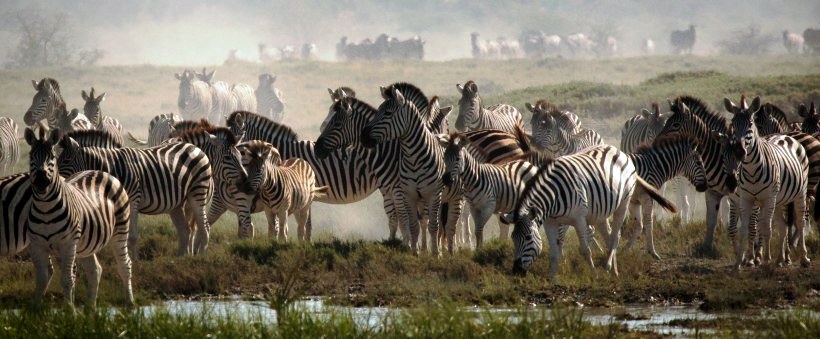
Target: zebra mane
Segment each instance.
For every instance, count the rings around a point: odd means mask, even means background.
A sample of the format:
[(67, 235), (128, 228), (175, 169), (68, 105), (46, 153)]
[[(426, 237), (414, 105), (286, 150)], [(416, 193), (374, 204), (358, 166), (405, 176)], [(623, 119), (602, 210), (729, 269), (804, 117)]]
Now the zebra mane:
[(200, 127), (205, 128), (211, 128), (216, 126), (211, 125), (207, 119), (201, 119), (200, 121), (190, 120), (184, 120), (177, 122), (173, 123), (173, 127), (174, 129), (184, 133), (186, 131)]
[[(767, 102), (762, 107), (764, 112), (768, 115), (772, 117), (780, 123), (783, 124), (788, 124), (788, 120), (786, 114), (782, 109), (775, 105)], [(789, 126), (781, 126), (786, 128)]]
[(416, 98), (413, 102), (416, 107), (421, 113), (429, 115), (429, 105), (430, 101), (424, 93), (416, 86), (412, 84), (404, 82), (398, 82), (391, 85), (387, 87), (388, 93), (392, 98), (392, 90), (396, 89), (400, 92), (407, 98)]
[(44, 87), (45, 83), (49, 83), (54, 90), (58, 93), (60, 93), (60, 86), (57, 80), (50, 78), (46, 77), (48, 78), (43, 78), (38, 84), (38, 91), (40, 91), (44, 90)]
[(63, 141), (67, 141), (70, 138), (75, 140), (81, 147), (102, 147), (104, 144), (111, 148), (122, 148), (121, 143), (116, 140), (109, 132), (102, 130), (76, 130), (63, 135)]
[(648, 153), (655, 149), (667, 147), (670, 145), (685, 142), (691, 145), (696, 145), (697, 141), (694, 137), (678, 132), (674, 132), (672, 133), (664, 134), (660, 135), (653, 140), (646, 141), (637, 146), (633, 153), (634, 154), (643, 154)]
[(255, 128), (265, 128), (267, 132), (274, 134), (282, 138), (286, 141), (299, 141), (298, 134), (293, 129), (286, 125), (275, 122), (265, 117), (255, 113), (244, 111), (236, 111), (229, 116), (226, 122), (226, 126), (235, 126), (237, 117), (241, 115), (244, 117), (246, 126), (249, 124), (255, 124), (251, 121), (257, 121)]
[[(343, 109), (342, 104), (350, 104), (354, 112), (359, 111), (355, 108), (360, 107), (364, 107), (366, 112), (367, 111), (375, 114), (378, 110), (371, 105), (359, 99), (354, 96), (346, 96), (339, 100), (334, 102), (332, 106), (333, 110), (338, 112), (339, 110)], [(293, 138), (296, 138), (295, 134)]]
[[(692, 114), (699, 117), (708, 127), (714, 130), (718, 130), (719, 132), (726, 133), (728, 129), (726, 119), (717, 112), (712, 110), (701, 100), (692, 96), (685, 95), (677, 98), (676, 100), (684, 103), (689, 109)], [(682, 113), (677, 111), (676, 105), (673, 105), (672, 109), (673, 113)]]
[[(429, 120), (428, 127), (432, 130), (437, 130), (442, 129), (438, 132), (444, 132), (444, 129), (440, 127), (442, 127), (442, 123), (444, 123), (446, 118), (450, 111), (446, 115), (443, 111), (438, 103), (439, 97), (437, 96), (433, 96), (430, 102), (435, 103), (438, 108), (434, 115), (429, 117), (430, 121)], [(432, 109), (432, 104), (431, 106), (431, 110), (430, 114), (433, 114)]]
[(546, 100), (542, 99), (541, 99), (537, 101), (536, 102), (534, 106), (539, 112), (540, 113), (561, 113), (560, 109), (558, 109), (558, 107), (552, 103)]
[(526, 198), (534, 188), (541, 185), (536, 183), (543, 173), (552, 170), (555, 159), (543, 159), (538, 165), (538, 169), (535, 175), (529, 180), (525, 184), (525, 186), (520, 196), (515, 205), (513, 212), (516, 218), (520, 216), (520, 212), (522, 207), (526, 202), (525, 196)]
[(192, 129), (187, 130), (178, 136), (179, 139), (186, 140), (197, 139), (201, 138), (206, 134), (211, 134), (219, 136), (224, 137), (225, 141), (232, 145), (236, 145), (238, 140), (228, 127), (217, 127), (209, 125), (207, 126), (199, 126)]

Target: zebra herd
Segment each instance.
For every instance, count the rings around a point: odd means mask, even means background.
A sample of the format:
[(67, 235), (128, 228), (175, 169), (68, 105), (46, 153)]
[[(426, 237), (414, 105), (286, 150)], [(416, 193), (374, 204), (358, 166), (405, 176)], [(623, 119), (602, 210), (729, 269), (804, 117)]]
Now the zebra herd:
[[(51, 274), (49, 255), (59, 256), (66, 302), (73, 304), (74, 262), (78, 260), (88, 274), (90, 299), (94, 303), (101, 268), (95, 254), (108, 245), (115, 250), (117, 270), (132, 301), (131, 260), (138, 258), (138, 214), (168, 214), (177, 230), (180, 255), (206, 253), (211, 227), (227, 210), (236, 214), (238, 237), (254, 237), (251, 213), (266, 212), (269, 238), (287, 239), (287, 217), (296, 216), (298, 240), (311, 241), (311, 202), (346, 204), (362, 200), (377, 190), (382, 194), (391, 238), (399, 237), (415, 254), (428, 249), (436, 256), (445, 246), (449, 253), (472, 240), (467, 213), (475, 223), (475, 247), (483, 246), (483, 228), (492, 215), (498, 215), (502, 238), (511, 237), (514, 247), (513, 273), (527, 272), (543, 248), (539, 227), (543, 226), (550, 249), (550, 277), (556, 274), (567, 229), (575, 228), (583, 258), (593, 268), (591, 245), (597, 246), (596, 233), (605, 240), (607, 270), (618, 275), (617, 251), (628, 211), (637, 226), (626, 245), (629, 249), (643, 233), (648, 254), (660, 260), (653, 238), (653, 204), (675, 213), (677, 208), (657, 189), (678, 176), (706, 194), (707, 230), (704, 245), (712, 246), (721, 198), (730, 200), (729, 236), (735, 247), (735, 267), (771, 262), (772, 224), (777, 229), (777, 263), (788, 264), (793, 248), (802, 265), (809, 265), (804, 236), (809, 220), (820, 220), (816, 187), (820, 179), (820, 119), (814, 106), (800, 106), (798, 114), (804, 119), (796, 132), (778, 107), (742, 97), (738, 105), (726, 98), (724, 107), (734, 116), (728, 121), (697, 98), (682, 96), (669, 102), (671, 113), (661, 113), (657, 104), (624, 123), (620, 149), (606, 144), (597, 132), (582, 127), (581, 118), (543, 99), (524, 106), (531, 112), (530, 131), (526, 131), (521, 113), (512, 105), (483, 106), (475, 81), (456, 86), (460, 97), (454, 133), (446, 123), (453, 107), (444, 107), (410, 83), (395, 83), (379, 89), (383, 101), (377, 108), (364, 102), (348, 86), (330, 90), (330, 108), (317, 141), (302, 140), (292, 129), (262, 114), (240, 109), (223, 115), (225, 126), (212, 125), (208, 119), (182, 120), (191, 113), (157, 115), (149, 124), (147, 148), (123, 148), (122, 126), (99, 109), (105, 95), (83, 91), (85, 125), (69, 119), (57, 80), (47, 78), (33, 84), (37, 92), (25, 117), (25, 140), (31, 147), (29, 172), (0, 178), (0, 255), (13, 256), (30, 246), (36, 272), (36, 299), (41, 298)], [(0, 160), (16, 162), (17, 126), (9, 119), (0, 119)], [(183, 80), (215, 87), (213, 72), (177, 74)], [(181, 99), (187, 108), (195, 96)]]

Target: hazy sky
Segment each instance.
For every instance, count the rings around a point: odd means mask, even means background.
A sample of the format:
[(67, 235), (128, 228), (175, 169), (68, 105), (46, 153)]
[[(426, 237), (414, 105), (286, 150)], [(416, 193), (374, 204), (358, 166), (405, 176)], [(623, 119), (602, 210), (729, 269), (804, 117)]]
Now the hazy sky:
[[(691, 22), (698, 27), (697, 53), (711, 53), (715, 51), (714, 41), (722, 39), (732, 30), (757, 24), (768, 34), (779, 36), (783, 29), (801, 32), (808, 26), (820, 27), (820, 1), (706, 1), (664, 1), (642, 0), (608, 1), (597, 0), (553, 1), (534, 1), (427, 0), (413, 1), (372, 0), (364, 1), (341, 0), (335, 1), (273, 1), (251, 0), (217, 1), (188, 0), (166, 1), (125, 0), (108, 2), (90, 1), (0, 0), (3, 4), (0, 15), (0, 62), (16, 45), (13, 16), (16, 11), (38, 9), (69, 14), (70, 28), (79, 47), (104, 49), (107, 53), (102, 64), (173, 64), (178, 65), (221, 64), (231, 49), (240, 49), (242, 58), (258, 59), (257, 43), (262, 42), (275, 46), (296, 45), (309, 41), (317, 43), (320, 58), (331, 60), (335, 54), (335, 44), (341, 36), (347, 36), (353, 41), (376, 37), (381, 31), (404, 39), (419, 33), (426, 41), (426, 59), (439, 60), (470, 56), (469, 32), (478, 31), (485, 39), (506, 36), (515, 39), (523, 28), (534, 28), (557, 34), (588, 32), (595, 27), (608, 27), (618, 38), (624, 54), (637, 53), (639, 44), (645, 38), (653, 38), (661, 52), (667, 48), (669, 32), (673, 29), (685, 29)], [(779, 44), (771, 50), (781, 52), (783, 47)]]

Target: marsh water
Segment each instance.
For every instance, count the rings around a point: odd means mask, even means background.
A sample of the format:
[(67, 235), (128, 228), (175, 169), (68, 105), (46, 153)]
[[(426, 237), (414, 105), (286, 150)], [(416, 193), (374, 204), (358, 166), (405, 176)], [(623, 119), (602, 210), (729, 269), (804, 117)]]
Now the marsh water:
[[(708, 313), (701, 311), (695, 305), (678, 306), (631, 305), (611, 308), (580, 307), (583, 320), (596, 325), (607, 325), (615, 323), (627, 328), (631, 331), (651, 332), (659, 334), (678, 336), (690, 336), (699, 333), (709, 333), (710, 329), (701, 329), (678, 325), (684, 323), (694, 324), (693, 320), (701, 321), (728, 318), (739, 318), (753, 320), (776, 311), (730, 312)], [(229, 316), (274, 323), (276, 322), (276, 311), (271, 308), (267, 301), (248, 301), (237, 298), (232, 300), (200, 301), (167, 301), (163, 303), (143, 307), (143, 312), (149, 314), (161, 309), (174, 314), (200, 314), (207, 311), (216, 316)], [(374, 307), (356, 307), (328, 305), (320, 298), (310, 298), (296, 302), (294, 308), (317, 316), (344, 315), (349, 314), (358, 326), (376, 328), (393, 312), (402, 312), (402, 308)], [(514, 322), (521, 315), (522, 310), (511, 308), (477, 307), (466, 307), (467, 310), (476, 314), (475, 321), (481, 321), (482, 317), (503, 316)], [(527, 312), (551, 312), (548, 308), (533, 305)]]

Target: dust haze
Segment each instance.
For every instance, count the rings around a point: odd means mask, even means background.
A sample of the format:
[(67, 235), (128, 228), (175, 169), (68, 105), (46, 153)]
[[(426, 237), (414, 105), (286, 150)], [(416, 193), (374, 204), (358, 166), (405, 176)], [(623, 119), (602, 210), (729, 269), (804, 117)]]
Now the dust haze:
[[(640, 44), (646, 37), (655, 40), (659, 53), (668, 50), (668, 35), (671, 30), (684, 29), (693, 23), (698, 31), (698, 42), (695, 47), (695, 54), (716, 53), (714, 42), (724, 38), (731, 31), (754, 25), (759, 26), (764, 34), (778, 36), (784, 30), (800, 32), (807, 27), (819, 25), (820, 5), (815, 1), (702, 1), (662, 2), (639, 0), (613, 2), (596, 0), (582, 1), (511, 1), (507, 2), (452, 0), (392, 1), (253, 1), (193, 1), (151, 2), (132, 0), (110, 2), (86, 1), (5, 1), (0, 14), (7, 17), (0, 26), (0, 37), (5, 43), (0, 46), (0, 58), (4, 58), (15, 45), (14, 27), (8, 17), (21, 10), (37, 10), (66, 13), (69, 18), (67, 28), (75, 32), (75, 44), (106, 51), (99, 63), (105, 65), (149, 64), (160, 65), (221, 65), (231, 49), (238, 49), (240, 59), (258, 60), (258, 43), (276, 47), (316, 43), (318, 57), (323, 60), (335, 60), (335, 45), (343, 35), (356, 42), (384, 33), (404, 39), (418, 34), (425, 42), (425, 60), (441, 60), (470, 57), (470, 32), (478, 32), (485, 38), (505, 37), (515, 40), (523, 29), (539, 29), (549, 34), (563, 35), (602, 29), (618, 38), (620, 49), (617, 55), (626, 56), (640, 53)], [(782, 44), (778, 44), (772, 51), (783, 52)]]

